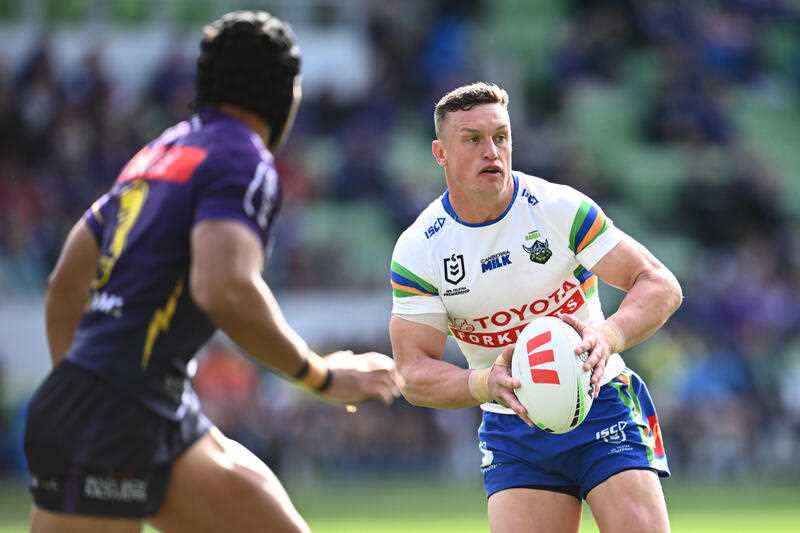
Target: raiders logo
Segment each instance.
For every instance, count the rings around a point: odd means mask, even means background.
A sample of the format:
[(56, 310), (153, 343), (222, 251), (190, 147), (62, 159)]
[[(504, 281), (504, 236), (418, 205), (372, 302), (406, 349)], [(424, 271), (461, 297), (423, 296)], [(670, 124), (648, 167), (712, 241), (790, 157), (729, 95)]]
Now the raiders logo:
[(549, 243), (547, 239), (543, 242), (537, 239), (531, 246), (522, 245), (525, 252), (528, 253), (531, 261), (540, 264), (544, 264), (549, 260), (552, 255), (552, 252), (549, 247)]

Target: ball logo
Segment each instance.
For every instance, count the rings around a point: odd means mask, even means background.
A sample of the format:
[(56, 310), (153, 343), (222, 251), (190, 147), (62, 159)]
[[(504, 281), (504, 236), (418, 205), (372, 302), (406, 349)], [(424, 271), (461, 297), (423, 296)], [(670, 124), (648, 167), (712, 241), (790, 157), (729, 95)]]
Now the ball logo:
[(551, 369), (536, 368), (544, 364), (555, 361), (555, 355), (553, 349), (546, 349), (542, 350), (541, 348), (552, 341), (551, 331), (546, 331), (528, 340), (526, 345), (532, 381), (534, 383), (551, 384), (560, 385), (558, 371)]

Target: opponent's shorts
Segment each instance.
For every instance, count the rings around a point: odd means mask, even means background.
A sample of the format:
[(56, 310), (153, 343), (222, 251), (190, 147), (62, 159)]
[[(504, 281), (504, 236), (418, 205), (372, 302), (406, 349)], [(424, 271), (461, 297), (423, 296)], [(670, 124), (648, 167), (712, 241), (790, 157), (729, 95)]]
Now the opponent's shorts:
[(508, 488), (533, 488), (562, 492), (582, 499), (595, 487), (613, 475), (629, 469), (646, 469), (654, 471), (662, 478), (670, 474), (656, 411), (646, 386), (639, 376), (629, 369), (625, 370), (602, 388), (585, 419), (576, 429), (564, 434), (552, 434), (535, 427), (529, 428), (518, 416), (485, 412), (479, 431), (479, 445), (482, 456), (481, 469), (487, 496)]
[(177, 422), (163, 418), (133, 399), (119, 393), (113, 385), (91, 372), (65, 360), (55, 368), (33, 396), (28, 408), (25, 441), (25, 451), (32, 478), (30, 488), (36, 506), (54, 512), (122, 518), (142, 518), (155, 515), (163, 503), (173, 461), (209, 430), (212, 424), (200, 411), (199, 404), (190, 402), (185, 416)]

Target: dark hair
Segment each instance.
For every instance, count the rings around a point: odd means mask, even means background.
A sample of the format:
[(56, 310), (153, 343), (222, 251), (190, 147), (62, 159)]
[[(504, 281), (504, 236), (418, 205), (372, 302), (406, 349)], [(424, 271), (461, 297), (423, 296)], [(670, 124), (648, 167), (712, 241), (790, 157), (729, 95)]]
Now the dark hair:
[(279, 139), (287, 122), (293, 99), (294, 80), (300, 71), (300, 52), (293, 33), (288, 24), (263, 11), (234, 11), (205, 26), (200, 48), (201, 52), (197, 62), (196, 97), (194, 108), (219, 105), (224, 103), (233, 104), (258, 115), (269, 126), (272, 140)]
[(510, 98), (505, 90), (494, 84), (490, 84), (483, 82), (478, 82), (472, 84), (459, 87), (451, 91), (441, 98), (435, 107), (434, 118), (435, 129), (437, 137), (439, 136), (441, 124), (444, 120), (447, 114), (454, 111), (467, 111), (478, 105), (498, 103), (506, 107)]

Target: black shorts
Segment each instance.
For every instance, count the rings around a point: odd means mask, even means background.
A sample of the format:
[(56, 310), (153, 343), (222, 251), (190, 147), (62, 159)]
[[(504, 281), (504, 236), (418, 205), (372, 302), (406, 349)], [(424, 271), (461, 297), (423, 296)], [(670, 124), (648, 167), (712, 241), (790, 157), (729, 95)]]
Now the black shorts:
[(66, 360), (54, 369), (32, 398), (28, 409), (25, 439), (25, 451), (32, 478), (30, 488), (36, 505), (49, 511), (85, 515), (125, 518), (141, 518), (155, 515), (163, 503), (172, 465), (180, 455), (207, 432), (212, 425), (195, 403), (178, 422), (158, 415), (130, 397), (120, 394), (113, 385), (91, 372)]

